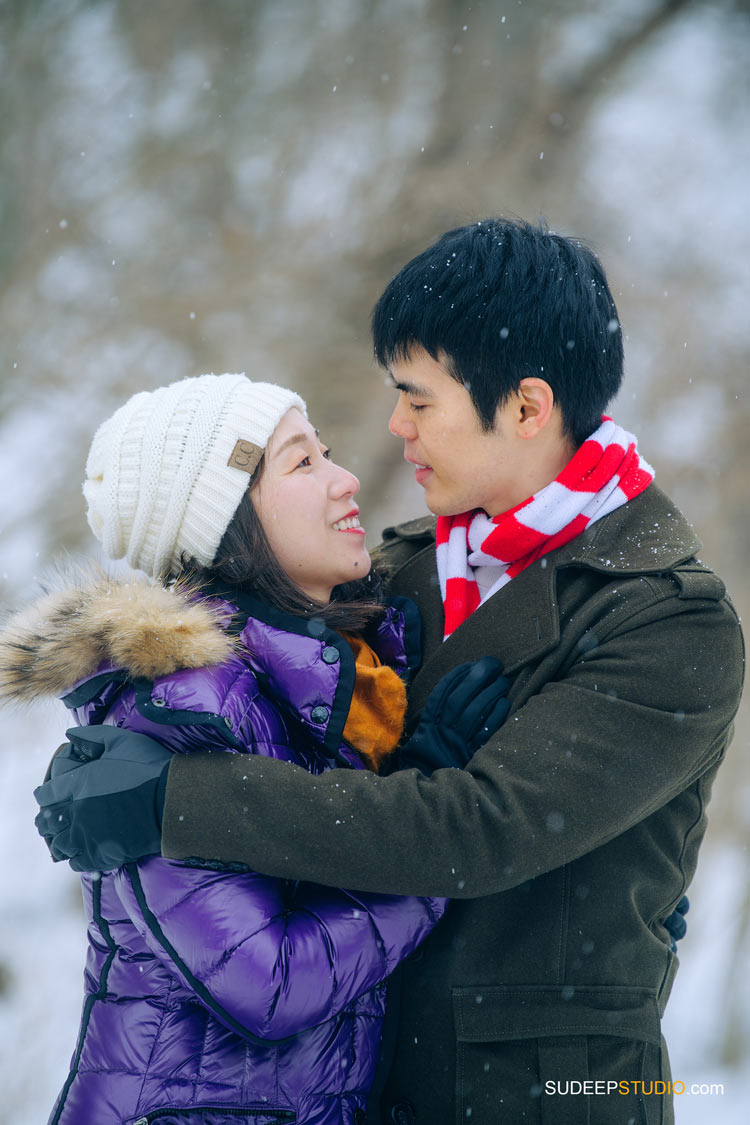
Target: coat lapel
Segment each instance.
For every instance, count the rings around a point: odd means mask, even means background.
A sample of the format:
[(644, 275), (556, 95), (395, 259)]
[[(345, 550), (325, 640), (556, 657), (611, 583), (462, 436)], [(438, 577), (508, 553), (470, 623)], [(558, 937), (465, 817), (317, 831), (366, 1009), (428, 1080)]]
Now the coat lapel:
[[(511, 675), (527, 662), (538, 658), (557, 644), (559, 639), (559, 624), (555, 594), (554, 566), (545, 566), (541, 560), (529, 567), (477, 609), (446, 641), (442, 641), (444, 617), (436, 570), (434, 546), (424, 549), (407, 564), (398, 575), (399, 593), (411, 590), (408, 596), (416, 599), (423, 621), (423, 663), (409, 690), (409, 714), (415, 714), (421, 711), (431, 690), (443, 675), (459, 664), (488, 655), (500, 660), (506, 673)], [(401, 589), (405, 577), (409, 586)]]
[(440, 678), (458, 664), (489, 655), (501, 660), (505, 673), (512, 676), (526, 663), (540, 658), (558, 644), (560, 635), (556, 581), (557, 570), (566, 566), (583, 566), (615, 576), (661, 572), (691, 558), (701, 545), (692, 529), (669, 499), (653, 484), (642, 495), (596, 523), (570, 543), (536, 561), (483, 604), (443, 643), (444, 614), (437, 573), (434, 542), (421, 550), (400, 568), (392, 580), (391, 591), (409, 597), (417, 603), (423, 621), (423, 664), (410, 686), (407, 730), (410, 717), (420, 713), (430, 692)]

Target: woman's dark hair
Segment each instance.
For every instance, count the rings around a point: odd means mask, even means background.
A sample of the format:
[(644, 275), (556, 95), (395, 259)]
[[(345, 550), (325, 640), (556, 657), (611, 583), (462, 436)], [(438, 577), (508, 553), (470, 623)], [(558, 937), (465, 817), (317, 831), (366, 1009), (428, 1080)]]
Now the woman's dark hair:
[(366, 578), (338, 585), (333, 590), (329, 604), (311, 600), (292, 580), (282, 568), (272, 550), (250, 495), (261, 478), (266, 460), (262, 458), (255, 472), (251, 486), (245, 493), (223, 536), (211, 566), (202, 566), (194, 560), (186, 559), (179, 573), (170, 577), (174, 580), (198, 587), (211, 583), (236, 588), (255, 595), (276, 608), (299, 617), (320, 619), (329, 627), (338, 631), (359, 632), (383, 612), (383, 573), (374, 565)]
[(467, 387), (484, 431), (492, 432), (497, 407), (505, 403), (524, 377), (540, 377), (549, 384), (562, 415), (564, 430), (578, 445), (600, 425), (602, 412), (621, 386), (623, 362), (622, 331), (603, 268), (595, 254), (578, 239), (569, 238), (519, 220), (493, 218), (449, 231), (405, 265), (388, 285), (373, 310), (372, 329), (376, 360), (386, 368), (395, 360), (408, 360), (421, 348)]

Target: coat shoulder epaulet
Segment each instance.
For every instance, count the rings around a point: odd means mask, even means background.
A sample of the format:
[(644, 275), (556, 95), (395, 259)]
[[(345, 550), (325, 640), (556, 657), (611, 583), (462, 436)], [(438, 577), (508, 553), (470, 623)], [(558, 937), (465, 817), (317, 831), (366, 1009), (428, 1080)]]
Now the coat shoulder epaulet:
[(675, 567), (672, 573), (680, 588), (680, 597), (684, 599), (704, 599), (717, 602), (722, 600), (726, 594), (726, 586), (719, 576), (697, 560), (693, 559), (688, 562)]

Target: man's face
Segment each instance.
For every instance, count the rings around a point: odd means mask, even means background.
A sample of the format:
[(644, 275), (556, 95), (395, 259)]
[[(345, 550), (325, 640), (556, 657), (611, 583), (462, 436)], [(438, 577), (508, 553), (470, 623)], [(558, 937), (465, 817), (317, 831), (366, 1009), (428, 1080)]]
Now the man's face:
[(522, 473), (516, 471), (519, 455), (511, 422), (513, 403), (497, 409), (495, 431), (484, 433), (467, 389), (448, 374), (443, 366), (422, 350), (417, 350), (408, 359), (391, 363), (391, 375), (400, 396), (389, 423), (391, 432), (405, 441), (404, 458), (415, 466), (415, 479), (424, 488), (426, 505), (437, 515), (452, 515), (482, 507), (491, 517), (504, 512), (528, 496)]

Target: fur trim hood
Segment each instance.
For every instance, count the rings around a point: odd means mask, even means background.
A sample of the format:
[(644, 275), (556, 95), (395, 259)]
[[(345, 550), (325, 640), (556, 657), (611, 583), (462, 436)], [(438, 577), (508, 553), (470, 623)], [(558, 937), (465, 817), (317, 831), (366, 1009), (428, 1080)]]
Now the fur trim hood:
[(60, 696), (101, 668), (125, 669), (131, 677), (155, 679), (185, 668), (196, 668), (221, 664), (236, 651), (237, 641), (223, 630), (227, 622), (219, 609), (195, 599), (194, 591), (185, 588), (171, 589), (138, 578), (112, 579), (100, 571), (47, 594), (10, 618), (0, 633), (0, 703), (32, 703), (45, 696)]

